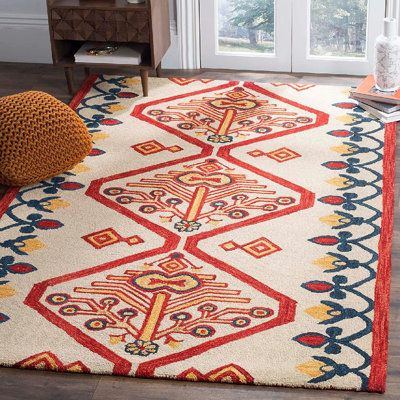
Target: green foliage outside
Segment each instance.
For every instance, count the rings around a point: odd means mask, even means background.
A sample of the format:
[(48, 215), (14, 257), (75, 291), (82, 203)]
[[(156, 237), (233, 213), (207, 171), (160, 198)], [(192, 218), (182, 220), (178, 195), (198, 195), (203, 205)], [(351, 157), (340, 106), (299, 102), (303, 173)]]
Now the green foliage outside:
[(230, 19), (230, 23), (234, 26), (247, 29), (250, 44), (255, 45), (258, 43), (257, 30), (263, 31), (270, 34), (274, 31), (274, 0), (232, 0), (232, 16)]
[[(311, 0), (311, 32), (310, 49), (312, 55), (337, 56), (352, 56), (359, 57), (365, 54), (368, 0)], [(219, 0), (219, 7), (220, 21), (219, 19), (220, 35), (219, 43), (221, 51), (264, 52), (274, 52), (274, 0)]]
[(314, 0), (311, 16), (311, 54), (316, 55), (324, 55), (327, 53), (332, 53), (330, 55), (364, 56), (365, 52), (366, 39), (367, 19), (368, 0)]
[(225, 51), (238, 51), (268, 53), (272, 53), (274, 49), (274, 0), (219, 0), (220, 28), (220, 50)]

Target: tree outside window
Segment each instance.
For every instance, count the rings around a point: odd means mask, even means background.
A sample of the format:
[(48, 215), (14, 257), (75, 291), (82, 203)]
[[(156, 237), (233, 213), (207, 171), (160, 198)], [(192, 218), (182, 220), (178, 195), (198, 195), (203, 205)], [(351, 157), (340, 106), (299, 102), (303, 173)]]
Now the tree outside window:
[[(344, 56), (361, 57), (365, 55), (367, 25), (367, 18), (368, 0), (311, 0), (310, 54), (317, 56)], [(274, 53), (275, 28), (275, 0), (219, 0), (219, 50), (223, 52), (241, 52)]]

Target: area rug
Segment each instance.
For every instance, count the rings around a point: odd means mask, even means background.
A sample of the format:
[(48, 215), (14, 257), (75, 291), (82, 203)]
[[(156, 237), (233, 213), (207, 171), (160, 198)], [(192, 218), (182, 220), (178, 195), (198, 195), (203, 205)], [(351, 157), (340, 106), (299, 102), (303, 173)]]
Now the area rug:
[(150, 97), (142, 98), (139, 79), (113, 76), (91, 77), (71, 105), (91, 130), (95, 147), (87, 159), (68, 173), (30, 187), (10, 189), (2, 201), (0, 227), (1, 365), (23, 368), (186, 380), (384, 392), (386, 374), (395, 137), (395, 125), (380, 124), (349, 99), (347, 88), (293, 84), (274, 84), (183, 79), (153, 79), (150, 84)]

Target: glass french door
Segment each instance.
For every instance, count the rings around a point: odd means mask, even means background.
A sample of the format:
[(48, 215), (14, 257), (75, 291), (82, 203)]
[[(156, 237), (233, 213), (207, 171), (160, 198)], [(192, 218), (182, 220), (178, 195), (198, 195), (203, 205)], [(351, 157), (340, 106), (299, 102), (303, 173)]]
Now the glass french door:
[(375, 39), (382, 31), (385, 6), (385, 0), (200, 0), (201, 52), (202, 68), (216, 68), (273, 71), (321, 73), (363, 75), (372, 72), (373, 56), (373, 48)]
[(293, 0), (293, 15), (297, 15), (293, 20), (293, 28), (292, 59), (292, 67), (294, 72), (306, 72), (357, 75), (364, 75), (372, 72), (374, 55), (374, 44), (376, 37), (383, 31), (383, 19), (385, 15), (385, 0)]
[(201, 54), (201, 65), (205, 68), (288, 71), (291, 67), (291, 38), (292, 34), (291, 13), (291, 0), (200, 0)]

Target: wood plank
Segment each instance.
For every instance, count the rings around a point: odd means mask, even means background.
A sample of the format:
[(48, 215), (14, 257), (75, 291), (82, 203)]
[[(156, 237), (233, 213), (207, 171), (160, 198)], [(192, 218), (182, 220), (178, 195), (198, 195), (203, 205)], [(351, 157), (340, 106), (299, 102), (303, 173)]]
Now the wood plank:
[(129, 3), (125, 0), (63, 0), (51, 0), (51, 4), (52, 8), (65, 8), (88, 9), (92, 9), (94, 1), (96, 8), (104, 10), (113, 10), (111, 11), (120, 10), (127, 10), (131, 11), (138, 10), (146, 10), (147, 6), (146, 2), (139, 4), (133, 4)]
[(150, 30), (151, 40), (152, 62), (153, 68), (156, 68), (162, 60), (163, 57), (170, 46), (171, 42), (170, 33), (170, 26), (169, 19), (164, 17), (169, 14), (169, 5), (168, 0), (149, 0), (151, 9), (150, 16), (150, 24), (151, 28)]
[(90, 375), (84, 376), (72, 374), (38, 371), (20, 370), (8, 368), (0, 368), (0, 378), (1, 382), (0, 397), (1, 400), (20, 400), (24, 399), (28, 400), (78, 400), (91, 399), (100, 380), (100, 376)]

